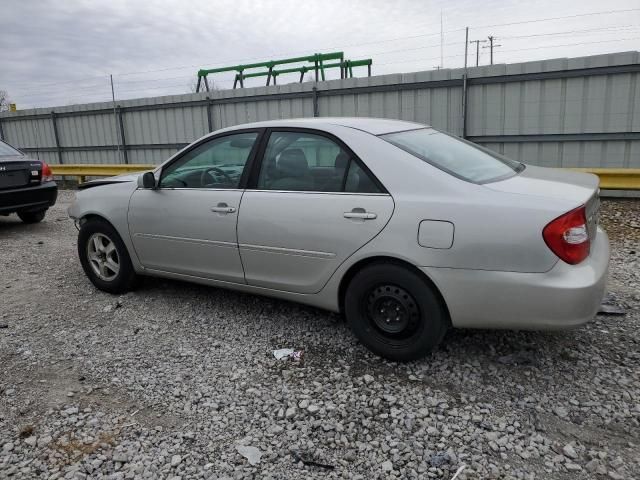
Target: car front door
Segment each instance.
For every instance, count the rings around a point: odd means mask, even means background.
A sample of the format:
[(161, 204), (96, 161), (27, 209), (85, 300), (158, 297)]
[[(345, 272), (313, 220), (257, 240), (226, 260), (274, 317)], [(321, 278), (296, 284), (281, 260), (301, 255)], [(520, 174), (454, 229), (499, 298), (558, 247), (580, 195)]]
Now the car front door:
[(251, 285), (300, 293), (314, 293), (320, 291), (341, 263), (380, 232), (392, 215), (394, 205), (393, 200), (383, 187), (345, 145), (337, 139), (323, 132), (297, 129), (279, 130), (270, 131), (257, 178), (243, 196), (238, 222), (238, 241), (247, 283)]
[(259, 131), (245, 131), (213, 138), (197, 145), (163, 168), (156, 189), (137, 189), (131, 197), (128, 216), (130, 231), (137, 256), (144, 267), (148, 269), (240, 283), (244, 283), (244, 274), (239, 254), (236, 234), (237, 218), (243, 191), (243, 183), (256, 150), (259, 135)]

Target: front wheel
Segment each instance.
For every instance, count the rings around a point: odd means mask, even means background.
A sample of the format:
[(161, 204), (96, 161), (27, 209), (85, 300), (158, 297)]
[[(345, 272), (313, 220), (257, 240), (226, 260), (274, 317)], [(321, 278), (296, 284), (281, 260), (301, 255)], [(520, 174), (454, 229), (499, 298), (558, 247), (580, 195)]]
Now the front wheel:
[(17, 212), (18, 217), (25, 223), (28, 224), (38, 223), (44, 219), (46, 212), (46, 208), (45, 210), (41, 210), (33, 212)]
[(93, 284), (101, 290), (116, 294), (127, 292), (135, 287), (138, 278), (133, 268), (127, 249), (117, 231), (107, 222), (97, 219), (91, 219), (82, 224), (78, 237), (78, 252), (84, 272)]
[(365, 267), (356, 274), (348, 285), (345, 297), (344, 308), (347, 321), (357, 338), (369, 349), (380, 356), (397, 361), (406, 361), (421, 358), (430, 352), (440, 343), (449, 325), (447, 311), (433, 286), (419, 274), (403, 266), (392, 263), (379, 263)]

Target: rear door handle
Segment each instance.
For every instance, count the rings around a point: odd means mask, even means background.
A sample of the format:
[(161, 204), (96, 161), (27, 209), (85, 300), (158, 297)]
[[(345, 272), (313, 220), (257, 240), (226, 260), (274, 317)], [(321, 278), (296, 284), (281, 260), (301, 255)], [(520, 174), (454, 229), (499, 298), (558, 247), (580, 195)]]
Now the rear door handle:
[(233, 207), (228, 206), (226, 203), (222, 202), (216, 206), (211, 208), (211, 211), (217, 213), (221, 213), (226, 214), (233, 213), (237, 210)]
[(361, 208), (355, 208), (350, 212), (344, 212), (344, 218), (355, 219), (369, 220), (377, 218), (377, 214), (372, 212), (368, 212)]

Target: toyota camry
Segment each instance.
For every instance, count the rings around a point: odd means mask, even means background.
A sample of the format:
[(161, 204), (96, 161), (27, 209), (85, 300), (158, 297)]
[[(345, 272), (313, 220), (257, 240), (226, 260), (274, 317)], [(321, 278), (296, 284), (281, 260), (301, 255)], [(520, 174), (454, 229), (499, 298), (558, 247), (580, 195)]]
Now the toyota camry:
[(226, 128), (199, 139), (150, 172), (84, 183), (68, 212), (79, 228), (78, 253), (84, 272), (97, 288), (117, 294), (133, 288), (141, 275), (171, 278), (287, 299), (342, 313), (357, 338), (376, 354), (395, 360), (416, 359), (435, 348), (449, 328), (561, 329), (578, 326), (592, 319), (603, 297), (609, 259), (609, 238), (598, 225), (598, 179), (595, 175), (527, 165), (425, 125), (402, 121), (365, 118), (319, 118), (261, 122)]

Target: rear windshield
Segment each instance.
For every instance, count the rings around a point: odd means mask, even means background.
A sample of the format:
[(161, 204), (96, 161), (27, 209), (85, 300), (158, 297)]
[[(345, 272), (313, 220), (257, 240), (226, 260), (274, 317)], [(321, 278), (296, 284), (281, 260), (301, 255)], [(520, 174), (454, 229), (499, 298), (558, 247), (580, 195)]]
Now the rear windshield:
[(0, 142), (0, 156), (13, 156), (22, 155), (21, 153), (7, 144), (1, 141)]
[(485, 183), (500, 180), (514, 175), (524, 169), (524, 165), (518, 162), (506, 158), (496, 153), (472, 143), (440, 132), (430, 128), (399, 132), (381, 135), (383, 139), (434, 166), (464, 180), (475, 183)]

